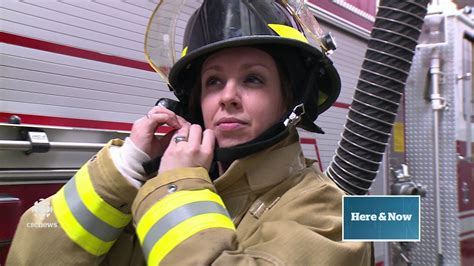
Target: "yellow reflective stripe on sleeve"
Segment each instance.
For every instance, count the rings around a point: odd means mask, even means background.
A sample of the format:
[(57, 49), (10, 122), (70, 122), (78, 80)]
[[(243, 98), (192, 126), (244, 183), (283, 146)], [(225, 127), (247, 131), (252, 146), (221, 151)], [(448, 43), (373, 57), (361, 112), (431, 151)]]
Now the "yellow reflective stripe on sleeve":
[(309, 43), (306, 37), (300, 32), (296, 29), (292, 27), (280, 24), (268, 24), (269, 27), (276, 32), (279, 36), (296, 40), (301, 41), (307, 43)]
[(182, 50), (181, 57), (183, 57), (187, 54), (188, 46), (187, 46)]
[(197, 201), (182, 206), (165, 215), (165, 216), (156, 222), (147, 233), (144, 240), (142, 242), (142, 249), (145, 256), (148, 259), (155, 244), (168, 232), (179, 224), (189, 219), (200, 215), (207, 214), (218, 214), (226, 216), (224, 217), (229, 217), (227, 210), (222, 206), (212, 201)]
[(103, 241), (91, 234), (81, 226), (72, 213), (69, 208), (66, 201), (64, 193), (64, 188), (63, 188), (53, 196), (52, 201), (53, 210), (58, 222), (67, 235), (71, 240), (91, 254), (98, 256), (102, 255), (108, 252), (110, 248), (111, 248), (115, 241)]
[(167, 214), (176, 209), (184, 205), (195, 202), (200, 201), (212, 201), (224, 207), (224, 205), (220, 197), (215, 193), (207, 189), (203, 190), (189, 191), (179, 191), (168, 195), (159, 201), (154, 205), (143, 215), (138, 223), (136, 231), (142, 245), (146, 235), (152, 226), (159, 220)]
[(93, 185), (88, 172), (88, 166), (84, 165), (75, 175), (76, 182), (76, 186), (80, 196), (81, 200), (87, 208), (92, 213), (101, 220), (112, 226), (116, 228), (121, 228), (125, 226), (130, 222), (132, 218), (131, 214), (126, 214), (116, 209), (101, 198), (94, 189)]
[(227, 212), (221, 198), (215, 193), (207, 189), (194, 191), (179, 191), (168, 195), (156, 203), (148, 209), (139, 221), (136, 230), (143, 248), (144, 255), (150, 265), (154, 265), (159, 264), (164, 257), (183, 241), (197, 233), (203, 230), (213, 228), (223, 228), (235, 231), (235, 227)]
[(197, 233), (206, 229), (215, 228), (226, 228), (235, 231), (234, 225), (230, 218), (222, 214), (210, 213), (195, 216), (177, 225), (166, 233), (154, 246), (151, 251), (148, 261), (148, 265), (159, 265), (164, 257), (178, 245), (185, 240)]

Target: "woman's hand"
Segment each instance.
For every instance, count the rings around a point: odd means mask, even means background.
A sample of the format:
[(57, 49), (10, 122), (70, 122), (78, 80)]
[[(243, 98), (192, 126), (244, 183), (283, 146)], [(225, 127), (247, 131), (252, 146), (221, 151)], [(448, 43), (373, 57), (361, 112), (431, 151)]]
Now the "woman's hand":
[(213, 157), (215, 142), (215, 136), (213, 130), (207, 129), (203, 132), (201, 127), (196, 124), (190, 125), (185, 125), (175, 132), (169, 145), (163, 155), (158, 173), (183, 167), (204, 167), (209, 171)]
[(135, 121), (131, 131), (130, 138), (135, 145), (149, 156), (153, 158), (163, 155), (170, 141), (173, 132), (171, 132), (159, 139), (153, 134), (156, 132), (156, 128), (165, 124), (175, 129), (179, 129), (184, 126), (189, 127), (190, 124), (183, 118), (177, 115), (172, 111), (160, 106), (155, 106), (148, 112), (146, 116)]

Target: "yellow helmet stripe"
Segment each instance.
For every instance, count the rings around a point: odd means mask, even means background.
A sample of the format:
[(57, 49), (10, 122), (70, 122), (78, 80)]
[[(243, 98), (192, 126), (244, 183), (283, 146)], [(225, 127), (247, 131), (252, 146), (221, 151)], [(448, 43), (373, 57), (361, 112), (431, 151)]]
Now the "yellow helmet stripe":
[(329, 97), (328, 95), (320, 90), (319, 92), (318, 105), (321, 105), (325, 103)]
[(286, 25), (278, 24), (268, 24), (269, 27), (279, 35), (279, 36), (296, 40), (301, 41), (306, 43), (310, 43), (307, 39), (301, 32), (296, 29)]
[(181, 57), (183, 57), (187, 54), (188, 46), (187, 46), (182, 50)]

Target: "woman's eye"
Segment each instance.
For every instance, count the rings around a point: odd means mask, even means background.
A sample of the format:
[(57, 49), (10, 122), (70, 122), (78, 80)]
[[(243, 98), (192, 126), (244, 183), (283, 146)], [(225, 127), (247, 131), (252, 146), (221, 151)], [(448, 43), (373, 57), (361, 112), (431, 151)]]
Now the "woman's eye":
[(263, 80), (259, 77), (256, 75), (248, 75), (245, 80), (246, 83), (257, 84), (263, 84)]
[(205, 85), (208, 86), (215, 86), (221, 84), (221, 81), (216, 77), (208, 77), (210, 78), (206, 79)]

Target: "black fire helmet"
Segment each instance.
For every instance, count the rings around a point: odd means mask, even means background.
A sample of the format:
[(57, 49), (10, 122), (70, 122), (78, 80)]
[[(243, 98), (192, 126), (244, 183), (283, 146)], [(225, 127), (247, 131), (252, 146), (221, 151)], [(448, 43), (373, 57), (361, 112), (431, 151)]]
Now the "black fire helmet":
[[(327, 110), (336, 100), (340, 92), (340, 78), (327, 54), (336, 47), (329, 35), (324, 35), (314, 17), (304, 5), (304, 1), (261, 0), (207, 0), (201, 1), (169, 0), (160, 1), (150, 20), (145, 41), (145, 53), (151, 65), (165, 80), (180, 102), (179, 114), (196, 124), (200, 122), (196, 115), (201, 110), (191, 110), (189, 106), (192, 90), (196, 85), (200, 72), (201, 65), (207, 56), (221, 49), (242, 46), (257, 47), (269, 53), (288, 75), (293, 95), (293, 107), (303, 103), (305, 112), (298, 126), (309, 131), (322, 133), (321, 129), (314, 123), (319, 114)], [(182, 50), (179, 55), (179, 45)]]

